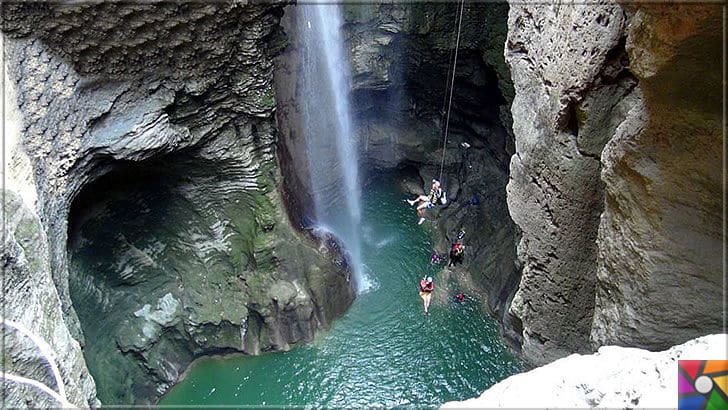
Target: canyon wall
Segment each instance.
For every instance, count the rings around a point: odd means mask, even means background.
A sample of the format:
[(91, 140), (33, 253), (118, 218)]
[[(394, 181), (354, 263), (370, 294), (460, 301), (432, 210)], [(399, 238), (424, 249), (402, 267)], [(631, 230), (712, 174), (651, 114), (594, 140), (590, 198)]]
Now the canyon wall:
[[(92, 407), (98, 405), (94, 380), (89, 373), (78, 342), (72, 338), (62, 315), (61, 304), (50, 274), (49, 257), (49, 242), (37, 216), (14, 191), (6, 190), (3, 195), (4, 228), (1, 261), (3, 265), (4, 305), (3, 318), (19, 324), (52, 347), (52, 357), (45, 357), (40, 348), (33, 343), (29, 337), (7, 325), (3, 329), (4, 373), (39, 381), (58, 393), (59, 389), (51, 371), (49, 360), (58, 362), (61, 378), (68, 402), (77, 407)], [(4, 379), (3, 405), (12, 408), (28, 407), (35, 408), (57, 407), (62, 404), (35, 388)]]
[[(56, 392), (60, 391), (50, 368), (50, 360), (56, 361), (69, 404), (81, 407), (98, 406), (95, 384), (89, 373), (79, 344), (72, 336), (63, 317), (60, 298), (51, 276), (49, 240), (42, 226), (35, 207), (37, 195), (35, 190), (31, 161), (21, 148), (22, 113), (18, 110), (15, 88), (5, 72), (3, 91), (2, 117), (3, 121), (2, 136), (3, 143), (0, 148), (4, 162), (2, 170), (3, 187), (2, 194), (3, 242), (0, 254), (3, 272), (3, 319), (14, 322), (46, 344), (52, 346), (51, 357), (46, 357), (41, 348), (20, 330), (7, 324), (3, 326), (3, 355), (4, 371), (11, 375), (36, 380)], [(55, 399), (33, 387), (23, 384), (4, 380), (3, 405), (10, 407), (55, 407), (61, 405)], [(0, 44), (5, 47), (4, 38), (0, 37)]]
[(601, 218), (598, 238), (599, 250), (595, 313), (591, 336), (595, 345), (614, 344), (660, 350), (703, 334), (724, 330), (724, 267), (721, 262), (724, 249), (724, 188), (722, 108), (724, 104), (722, 19), (720, 5), (643, 5), (636, 7), (626, 4), (625, 9), (633, 14), (627, 29), (626, 47), (631, 63), (630, 69), (639, 80), (644, 106), (639, 118), (641, 125), (625, 125), (639, 132), (618, 130), (602, 152), (602, 179), (605, 183), (604, 213)]
[[(551, 5), (511, 4), (506, 52), (516, 91), (512, 107), (516, 152), (511, 161), (507, 191), (509, 212), (523, 233), (517, 252), (523, 265), (522, 279), (510, 309), (523, 323), (523, 359), (531, 365), (540, 365), (574, 352), (586, 352), (604, 343), (660, 349), (721, 329), (721, 222), (720, 35), (720, 8), (715, 6), (686, 6), (673, 10), (661, 5), (622, 8), (617, 3), (605, 2), (599, 5), (557, 4)], [(695, 16), (700, 19), (688, 22), (686, 16)]]
[[(346, 265), (329, 245), (301, 236), (290, 227), (278, 189), (281, 181), (276, 155), (275, 98), (272, 82), (272, 59), (284, 44), (278, 28), (280, 5), (202, 4), (31, 4), (5, 4), (2, 11), (6, 68), (18, 96), (14, 102), (20, 117), (19, 156), (27, 155), (29, 172), (37, 198), (30, 206), (38, 216), (47, 241), (48, 267), (61, 309), (49, 307), (41, 321), (68, 330), (81, 345), (102, 403), (150, 403), (172, 384), (196, 356), (238, 351), (254, 354), (267, 350), (287, 350), (293, 343), (311, 339), (317, 328), (324, 327), (351, 304), (353, 293)], [(86, 373), (77, 349), (58, 346), (68, 359), (61, 362), (64, 374), (72, 374), (78, 387), (71, 402), (89, 406), (94, 403), (93, 382)], [(7, 301), (7, 310), (22, 311), (25, 302), (21, 292)], [(8, 256), (12, 272), (22, 272), (21, 262)]]

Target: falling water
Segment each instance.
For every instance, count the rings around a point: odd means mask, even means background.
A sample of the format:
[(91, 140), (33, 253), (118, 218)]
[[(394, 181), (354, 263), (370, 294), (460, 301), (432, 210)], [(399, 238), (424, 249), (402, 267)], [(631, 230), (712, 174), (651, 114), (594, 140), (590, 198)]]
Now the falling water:
[(304, 136), (306, 143), (317, 223), (324, 229), (330, 230), (341, 239), (347, 249), (359, 292), (367, 290), (371, 286), (364, 273), (361, 257), (361, 197), (359, 177), (357, 148), (349, 102), (350, 81), (349, 76), (349, 66), (344, 47), (341, 31), (343, 22), (338, 4), (312, 4), (296, 7), (298, 32), (302, 40), (303, 64), (299, 80), (302, 87), (301, 102), (304, 121)]

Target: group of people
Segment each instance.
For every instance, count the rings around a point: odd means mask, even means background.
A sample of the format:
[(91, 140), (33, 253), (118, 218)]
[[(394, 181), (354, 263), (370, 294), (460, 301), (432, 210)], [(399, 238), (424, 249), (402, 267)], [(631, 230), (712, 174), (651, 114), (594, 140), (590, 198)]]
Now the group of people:
[[(449, 252), (448, 267), (454, 266), (458, 263), (462, 264), (465, 250), (465, 245), (459, 242), (457, 242), (452, 244)], [(439, 265), (443, 258), (436, 252), (431, 255), (430, 265)]]
[[(446, 194), (438, 180), (433, 179), (431, 189), (429, 195), (421, 195), (412, 200), (406, 199), (410, 206), (416, 206), (417, 213), (420, 218), (418, 224), (422, 224), (425, 220), (424, 215), (424, 210), (435, 207), (438, 204), (447, 204)], [(465, 230), (461, 229), (456, 236), (456, 240), (452, 244), (449, 252), (448, 267), (456, 265), (463, 262), (465, 247), (463, 241), (465, 234)], [(429, 275), (420, 279), (419, 290), (419, 294), (423, 301), (425, 314), (429, 313), (429, 308), (433, 291), (435, 286), (433, 278)], [(430, 264), (435, 265), (440, 264), (441, 260), (441, 256), (435, 251), (431, 257)], [(461, 291), (453, 299), (459, 303), (463, 303), (465, 298)]]
[[(433, 293), (435, 285), (433, 278), (430, 276), (422, 278), (419, 285), (420, 287), (419, 295), (423, 300), (425, 314), (429, 314), (429, 307), (431, 303), (432, 291)], [(454, 296), (454, 300), (459, 303), (464, 304), (465, 296), (461, 291)]]

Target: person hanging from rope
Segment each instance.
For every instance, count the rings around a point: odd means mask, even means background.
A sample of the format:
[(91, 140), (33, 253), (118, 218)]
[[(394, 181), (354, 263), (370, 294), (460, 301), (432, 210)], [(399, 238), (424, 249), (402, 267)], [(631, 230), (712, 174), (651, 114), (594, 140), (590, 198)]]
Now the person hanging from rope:
[(424, 308), (425, 313), (428, 314), (428, 312), (431, 300), (431, 295), (434, 290), (434, 282), (432, 277), (423, 277), (420, 282), (420, 290), (419, 294), (423, 300)]
[(413, 207), (416, 203), (421, 202), (416, 209), (420, 218), (418, 224), (422, 224), (424, 221), (423, 212), (425, 209), (434, 207), (438, 202), (444, 205), (447, 201), (446, 194), (442, 189), (439, 180), (433, 179), (431, 189), (429, 195), (421, 195), (412, 200), (406, 200)]

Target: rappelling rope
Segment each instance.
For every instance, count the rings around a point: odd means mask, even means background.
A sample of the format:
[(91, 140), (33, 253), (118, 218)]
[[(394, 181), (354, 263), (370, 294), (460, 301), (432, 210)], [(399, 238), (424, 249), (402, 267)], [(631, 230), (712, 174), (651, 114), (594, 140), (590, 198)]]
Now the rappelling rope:
[(453, 93), (458, 53), (462, 22), (465, 0), (461, 0), (460, 13), (459, 17), (457, 34), (453, 64), (448, 105), (446, 120), (446, 124), (444, 136), (443, 149), (440, 172), (438, 181), (441, 181), (443, 172), (449, 128), (449, 121), (452, 103), (452, 99)]

